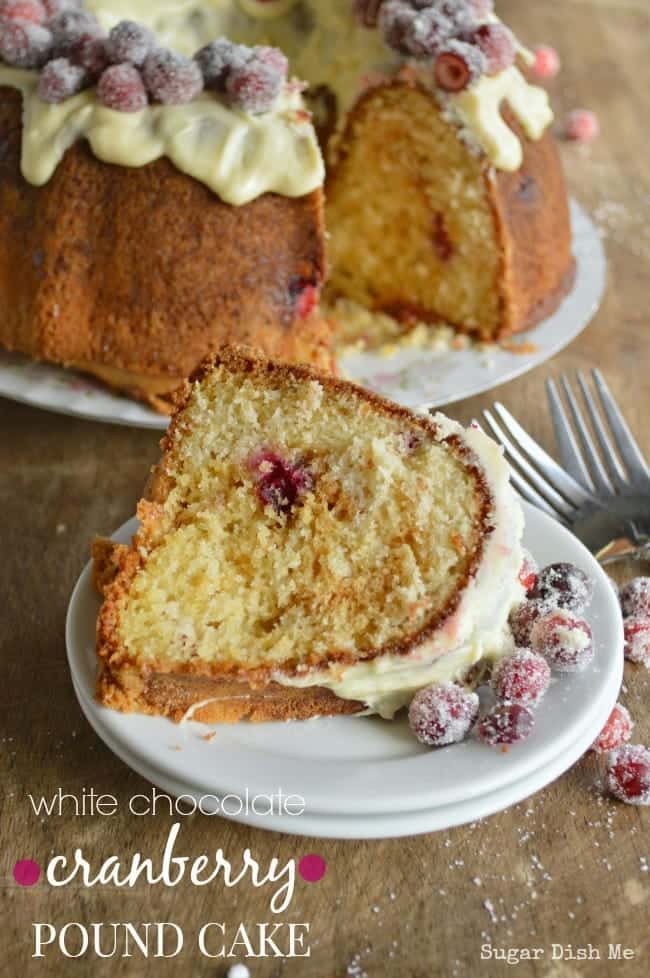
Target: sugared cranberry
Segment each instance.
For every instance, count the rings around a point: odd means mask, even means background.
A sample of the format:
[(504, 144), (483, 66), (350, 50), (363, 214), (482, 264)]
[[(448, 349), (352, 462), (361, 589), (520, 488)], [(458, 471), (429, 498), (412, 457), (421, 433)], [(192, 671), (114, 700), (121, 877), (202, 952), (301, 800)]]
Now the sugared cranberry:
[(251, 49), (243, 45), (236, 44), (225, 38), (220, 38), (203, 47), (193, 56), (202, 73), (205, 88), (225, 92), (227, 77), (230, 71), (236, 68), (242, 68), (251, 58)]
[(535, 59), (533, 67), (533, 71), (539, 78), (546, 79), (551, 79), (557, 76), (560, 70), (561, 66), (560, 58), (557, 51), (553, 47), (546, 45), (537, 45), (534, 50)]
[(478, 728), (478, 735), (481, 741), (492, 746), (512, 744), (522, 741), (528, 737), (534, 728), (534, 716), (531, 710), (524, 705), (514, 704), (500, 704), (493, 708), (480, 722)]
[(513, 609), (509, 618), (509, 624), (515, 643), (519, 647), (529, 647), (532, 629), (538, 619), (553, 609), (547, 602), (529, 600), (522, 603)]
[(287, 79), (289, 67), (288, 59), (280, 49), (269, 46), (256, 46), (252, 52), (252, 60), (258, 63), (264, 64), (276, 72), (282, 77), (283, 81)]
[(45, 20), (47, 15), (44, 7), (40, 0), (0, 0), (0, 20), (18, 20), (30, 22), (36, 24), (42, 24)]
[(58, 58), (47, 63), (41, 72), (38, 87), (39, 97), (44, 101), (50, 103), (59, 103), (80, 92), (86, 83), (86, 73), (84, 68), (74, 64), (65, 58)]
[(579, 568), (569, 563), (562, 562), (548, 565), (539, 572), (537, 583), (533, 592), (533, 597), (551, 602), (558, 607), (577, 612), (582, 612), (591, 600), (593, 589), (593, 584), (586, 574)]
[(545, 657), (552, 667), (561, 672), (572, 672), (581, 670), (593, 660), (593, 645), (591, 629), (587, 622), (577, 618), (568, 612), (561, 609), (540, 617), (533, 626), (531, 633), (531, 648)]
[(650, 805), (650, 750), (640, 745), (624, 745), (611, 752), (608, 759), (606, 780), (607, 788), (614, 797), (628, 804), (643, 805)]
[(109, 34), (107, 45), (108, 53), (112, 64), (130, 63), (140, 67), (154, 47), (156, 42), (154, 34), (145, 26), (130, 20), (123, 20), (113, 27)]
[(462, 741), (478, 718), (479, 700), (477, 694), (452, 683), (447, 683), (428, 687), (418, 691), (411, 702), (409, 710), (409, 723), (412, 731), (420, 742), (429, 746), (439, 747)]
[(47, 18), (50, 19), (65, 11), (73, 9), (78, 9), (81, 5), (82, 0), (42, 0), (42, 3), (45, 9)]
[(600, 128), (597, 116), (594, 112), (584, 109), (576, 109), (566, 115), (564, 125), (564, 132), (567, 139), (573, 141), (585, 143), (590, 142), (596, 138), (600, 132)]
[(625, 638), (624, 651), (625, 658), (633, 662), (645, 665), (650, 669), (650, 616), (633, 616), (626, 619), (624, 623), (624, 634)]
[(492, 685), (497, 699), (501, 702), (515, 703), (526, 706), (535, 706), (544, 696), (549, 686), (551, 675), (550, 667), (545, 658), (528, 649), (519, 649), (511, 655), (502, 659), (496, 664), (492, 677)]
[(146, 91), (138, 69), (129, 64), (111, 66), (104, 71), (99, 80), (97, 88), (97, 96), (100, 103), (109, 108), (122, 112), (135, 112), (144, 109), (148, 103)]
[(86, 71), (90, 80), (95, 81), (99, 78), (105, 69), (109, 66), (110, 62), (106, 46), (106, 40), (100, 37), (84, 36), (70, 50), (69, 57), (71, 61), (83, 67)]
[(33, 68), (42, 66), (47, 60), (52, 48), (52, 33), (42, 25), (30, 21), (10, 20), (5, 20), (0, 23), (0, 60), (11, 66), (26, 68)]
[(444, 90), (453, 93), (462, 91), (479, 78), (485, 69), (485, 59), (480, 49), (468, 43), (456, 40), (452, 40), (445, 45), (436, 57), (434, 65), (434, 75), (436, 83)]
[(506, 26), (500, 23), (489, 23), (481, 25), (474, 33), (472, 39), (484, 53), (486, 64), (485, 70), (488, 75), (495, 75), (511, 66), (515, 62), (516, 50), (514, 35)]
[(590, 749), (598, 753), (605, 753), (621, 746), (629, 740), (634, 726), (628, 710), (618, 702), (613, 709), (603, 729), (592, 745)]
[(74, 48), (79, 45), (83, 37), (103, 37), (104, 33), (97, 20), (88, 12), (77, 9), (66, 9), (48, 21), (48, 27), (52, 31), (54, 50), (57, 56), (69, 56)]
[(226, 83), (227, 92), (231, 102), (234, 106), (252, 114), (261, 114), (272, 109), (283, 86), (283, 76), (272, 67), (265, 63), (252, 60), (241, 68), (236, 68), (230, 71)]
[(288, 515), (303, 496), (314, 489), (315, 482), (313, 474), (302, 461), (289, 462), (278, 453), (271, 450), (264, 450), (249, 458), (248, 467), (254, 478), (259, 499), (264, 506), (270, 506), (279, 514)]
[(159, 49), (149, 54), (143, 65), (143, 77), (147, 90), (154, 101), (164, 104), (186, 104), (196, 97), (203, 89), (203, 78), (198, 64), (194, 61), (167, 49)]
[(518, 577), (519, 581), (524, 588), (527, 594), (531, 593), (535, 587), (539, 568), (532, 554), (528, 551), (524, 549), (523, 556), (523, 562)]
[(469, 0), (469, 6), (475, 17), (479, 19), (483, 19), (489, 16), (494, 10), (494, 0)]
[(635, 616), (650, 616), (650, 577), (637, 577), (624, 586), (620, 592), (620, 600), (622, 612), (624, 617)]

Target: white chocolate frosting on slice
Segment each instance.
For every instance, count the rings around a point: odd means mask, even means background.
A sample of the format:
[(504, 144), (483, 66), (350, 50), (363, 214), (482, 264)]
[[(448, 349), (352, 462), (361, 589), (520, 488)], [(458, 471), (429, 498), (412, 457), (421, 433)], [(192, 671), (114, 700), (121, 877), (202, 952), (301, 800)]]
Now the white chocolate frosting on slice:
[(461, 437), (476, 458), (493, 497), (492, 528), (485, 542), (483, 560), (475, 576), (466, 588), (456, 611), (439, 630), (437, 635), (404, 656), (388, 655), (344, 667), (338, 665), (289, 677), (279, 673), (273, 677), (281, 685), (298, 687), (323, 686), (344, 699), (358, 700), (365, 704), (368, 712), (391, 718), (396, 711), (408, 704), (417, 690), (433, 684), (461, 680), (472, 666), (482, 659), (494, 660), (513, 651), (513, 640), (508, 625), (508, 617), (512, 608), (523, 600), (524, 590), (518, 579), (523, 559), (521, 541), (523, 530), (523, 514), (517, 498), (509, 482), (509, 469), (498, 446), (478, 429), (472, 427), (466, 431), (442, 415), (437, 415), (435, 419), (444, 437), (451, 434)]
[(152, 105), (136, 113), (120, 112), (101, 106), (92, 88), (56, 105), (44, 102), (37, 94), (38, 72), (0, 66), (0, 84), (19, 89), (23, 95), (22, 172), (28, 182), (41, 186), (50, 179), (66, 150), (77, 140), (86, 139), (95, 155), (105, 162), (131, 167), (143, 166), (163, 156), (168, 157), (179, 169), (205, 184), (227, 203), (241, 206), (269, 191), (288, 197), (302, 196), (318, 188), (323, 182), (324, 166), (313, 127), (303, 108), (300, 93), (290, 86), (280, 97), (275, 108), (267, 113), (253, 115), (225, 106), (214, 95), (203, 93), (187, 105)]

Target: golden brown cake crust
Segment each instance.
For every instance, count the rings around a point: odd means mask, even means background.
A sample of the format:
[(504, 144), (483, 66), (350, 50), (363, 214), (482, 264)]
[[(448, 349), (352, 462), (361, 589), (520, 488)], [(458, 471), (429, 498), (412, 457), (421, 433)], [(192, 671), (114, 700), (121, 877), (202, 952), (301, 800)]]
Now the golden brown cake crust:
[[(284, 360), (312, 362), (329, 369), (329, 327), (317, 314), (301, 320), (297, 295), (306, 284), (319, 288), (326, 272), (321, 190), (296, 199), (268, 193), (239, 208), (225, 203), (200, 182), (183, 174), (165, 157), (140, 168), (119, 167), (98, 160), (84, 141), (69, 148), (49, 182), (40, 188), (27, 183), (20, 171), (21, 138), (21, 94), (0, 86), (0, 345), (31, 357), (59, 363), (113, 368), (175, 385), (178, 377), (187, 377), (205, 355), (226, 343), (243, 343)], [(118, 385), (155, 402), (156, 398), (138, 384), (137, 375)]]
[[(435, 437), (439, 430), (432, 419), (414, 413), (355, 385), (304, 366), (278, 363), (241, 348), (227, 348), (207, 358), (177, 393), (177, 409), (170, 426), (161, 443), (163, 454), (147, 485), (146, 496), (137, 507), (141, 526), (130, 547), (118, 546), (113, 550), (102, 541), (94, 543), (95, 579), (104, 597), (97, 624), (97, 651), (101, 672), (96, 692), (100, 701), (116, 709), (169, 715), (178, 720), (193, 704), (217, 695), (218, 701), (210, 705), (210, 718), (225, 722), (240, 710), (253, 721), (355, 712), (363, 706), (342, 701), (321, 689), (276, 689), (271, 668), (242, 669), (234, 665), (211, 665), (197, 658), (173, 667), (169, 662), (150, 660), (144, 666), (133, 659), (120, 638), (120, 616), (134, 578), (164, 534), (163, 504), (173, 484), (168, 473), (177, 428), (184, 423), (183, 410), (195, 385), (216, 366), (222, 365), (232, 372), (248, 374), (260, 385), (280, 382), (291, 377), (303, 380), (317, 379), (326, 390), (349, 393), (375, 410), (403, 420)], [(440, 609), (416, 633), (400, 643), (363, 653), (366, 660), (385, 654), (404, 655), (429, 638), (455, 612), (465, 587), (475, 574), (482, 560), (485, 535), (489, 531), (493, 499), (475, 456), (456, 435), (444, 439), (473, 478), (479, 505), (477, 524), (478, 545), (468, 561), (465, 577), (444, 608)], [(334, 652), (324, 658), (303, 659), (301, 665), (315, 668), (336, 661), (343, 665), (357, 660), (352, 654)], [(232, 702), (225, 692), (234, 684), (250, 697)], [(295, 674), (298, 663), (287, 663), (282, 670), (288, 675)]]

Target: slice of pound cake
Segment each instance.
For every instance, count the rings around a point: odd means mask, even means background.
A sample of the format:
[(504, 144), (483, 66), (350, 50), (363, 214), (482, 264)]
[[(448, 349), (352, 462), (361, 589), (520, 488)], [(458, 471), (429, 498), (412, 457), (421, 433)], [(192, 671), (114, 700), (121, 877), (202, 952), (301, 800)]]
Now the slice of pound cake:
[(466, 678), (477, 662), (512, 650), (507, 614), (523, 593), (520, 583), (522, 516), (498, 447), (477, 429), (466, 431), (443, 417), (420, 416), (355, 386), (301, 366), (282, 365), (234, 348), (208, 359), (181, 392), (160, 460), (137, 512), (142, 524), (131, 546), (96, 545), (96, 579), (105, 597), (98, 620), (99, 698), (107, 707), (207, 721), (272, 720), (369, 711), (390, 717), (422, 686)]

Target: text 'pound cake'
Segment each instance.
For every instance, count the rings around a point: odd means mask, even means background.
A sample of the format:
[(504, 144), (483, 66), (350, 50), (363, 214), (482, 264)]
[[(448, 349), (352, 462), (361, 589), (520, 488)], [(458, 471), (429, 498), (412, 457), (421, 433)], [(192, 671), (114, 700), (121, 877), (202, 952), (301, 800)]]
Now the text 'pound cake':
[(95, 549), (96, 582), (105, 595), (98, 622), (99, 699), (110, 708), (208, 721), (271, 720), (368, 711), (390, 717), (423, 686), (463, 679), (478, 661), (506, 655), (514, 645), (506, 620), (524, 593), (520, 583), (522, 518), (499, 448), (476, 428), (466, 431), (442, 416), (420, 416), (353, 385), (307, 367), (283, 365), (234, 348), (209, 359), (186, 385), (138, 514), (142, 524), (130, 547), (99, 542)]

